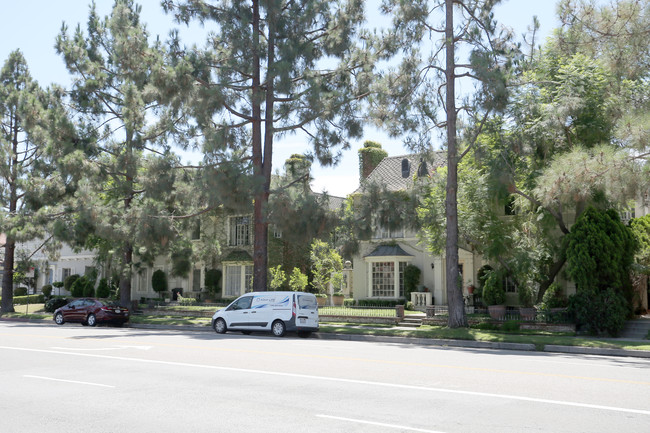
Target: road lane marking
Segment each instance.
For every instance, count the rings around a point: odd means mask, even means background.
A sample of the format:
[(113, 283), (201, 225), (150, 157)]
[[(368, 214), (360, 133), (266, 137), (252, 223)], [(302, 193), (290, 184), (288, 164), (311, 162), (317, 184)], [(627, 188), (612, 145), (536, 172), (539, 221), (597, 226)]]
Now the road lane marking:
[(357, 419), (325, 415), (323, 414), (317, 414), (316, 417), (331, 419), (335, 420), (346, 421), (354, 423), (372, 425), (382, 427), (393, 428), (398, 429), (401, 431), (410, 431), (426, 433), (444, 433), (444, 432), (410, 427), (399, 425), (389, 424)]
[(110, 388), (115, 388), (115, 386), (96, 383), (80, 381), (69, 380), (53, 378), (49, 377), (30, 375), (25, 375), (22, 377), (29, 378), (47, 380), (52, 381), (70, 383), (77, 384), (94, 386)]
[(108, 351), (112, 350), (131, 349), (146, 350), (150, 350), (153, 346), (131, 346), (120, 345), (111, 347), (93, 348), (77, 348), (55, 347), (50, 348), (56, 350), (61, 350), (66, 351), (64, 350), (77, 351)]
[(198, 368), (221, 371), (226, 371), (249, 374), (255, 374), (286, 377), (363, 385), (412, 390), (427, 392), (432, 392), (502, 399), (528, 402), (572, 407), (638, 414), (650, 416), (650, 410), (633, 409), (627, 408), (566, 401), (537, 398), (513, 395), (470, 391), (390, 383), (320, 376), (292, 373), (276, 372), (252, 369), (219, 366), (181, 362), (157, 360), (116, 356), (37, 349), (0, 346), (0, 349), (30, 352), (55, 354), (82, 357), (114, 360), (139, 363), (152, 364), (180, 367)]

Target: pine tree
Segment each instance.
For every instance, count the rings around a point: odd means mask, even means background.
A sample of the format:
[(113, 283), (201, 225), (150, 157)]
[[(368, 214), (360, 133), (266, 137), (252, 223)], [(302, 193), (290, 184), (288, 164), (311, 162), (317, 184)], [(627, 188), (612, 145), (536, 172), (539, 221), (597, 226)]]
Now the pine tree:
[[(432, 130), (444, 131), (447, 154), (447, 170), (445, 208), (446, 230), (445, 236), (446, 284), (450, 327), (467, 326), (461, 287), (458, 283), (459, 270), (458, 257), (458, 205), (457, 198), (459, 161), (471, 150), (479, 133), (490, 114), (503, 109), (507, 99), (506, 78), (513, 56), (518, 53), (509, 42), (510, 36), (507, 32), (499, 32), (491, 10), (498, 1), (492, 0), (416, 0), (408, 2), (389, 0), (384, 3), (384, 11), (393, 15), (394, 28), (387, 33), (384, 44), (387, 53), (398, 52), (402, 58), (400, 66), (390, 73), (380, 83), (378, 102), (375, 113), (393, 135), (407, 134), (407, 144), (412, 148), (423, 152), (431, 149)], [(464, 98), (461, 104), (457, 102), (460, 98), (455, 82), (462, 78), (477, 80), (477, 90), (472, 96)], [(466, 62), (459, 62), (457, 56), (460, 45), (471, 52)], [(459, 136), (459, 122), (471, 125), (464, 135)]]
[(192, 76), (197, 84), (191, 106), (187, 107), (202, 134), (206, 163), (219, 164), (219, 170), (228, 167), (231, 160), (241, 174), (238, 182), (216, 183), (215, 196), (225, 189), (232, 195), (248, 197), (252, 194), (254, 202), (254, 272), (253, 285), (255, 290), (267, 290), (268, 226), (266, 208), (271, 192), (272, 159), (275, 139), (300, 130), (314, 146), (310, 156), (325, 164), (337, 163), (341, 150), (350, 147), (346, 137), (359, 137), (362, 129), (358, 115), (360, 100), (367, 94), (373, 62), (369, 55), (356, 47), (364, 10), (362, 0), (345, 0), (334, 3), (324, 0), (307, 0), (296, 2), (281, 0), (243, 2), (239, 1), (179, 1), (167, 0), (162, 3), (166, 10), (175, 14), (178, 20), (188, 24), (193, 20), (217, 25), (206, 50), (177, 50), (183, 59), (192, 65)]
[[(61, 215), (54, 210), (74, 188), (77, 178), (69, 175), (69, 170), (75, 159), (75, 151), (81, 144), (74, 135), (74, 130), (61, 103), (61, 89), (53, 87), (44, 91), (32, 78), (21, 51), (13, 51), (6, 61), (0, 73), (0, 172), (1, 179), (0, 200), (0, 226), (7, 239), (4, 245), (4, 271), (2, 285), (2, 312), (13, 312), (13, 276), (17, 243), (40, 238), (44, 240), (38, 248), (44, 248), (50, 239), (47, 232), (50, 223)], [(27, 251), (29, 257), (36, 251)]]
[[(96, 249), (100, 255), (115, 260), (119, 274), (120, 303), (128, 307), (131, 302), (131, 277), (136, 256), (138, 262), (152, 261), (156, 255), (169, 250), (180, 233), (172, 223), (172, 215), (178, 212), (177, 205), (180, 199), (193, 197), (180, 186), (191, 181), (191, 173), (177, 170), (178, 160), (171, 152), (167, 140), (174, 131), (179, 120), (174, 112), (175, 98), (182, 97), (182, 93), (172, 90), (177, 86), (182, 87), (185, 74), (177, 71), (172, 64), (166, 64), (161, 42), (150, 43), (148, 31), (140, 21), (140, 8), (131, 0), (116, 0), (110, 16), (101, 19), (93, 5), (90, 10), (86, 34), (78, 27), (72, 35), (65, 25), (56, 41), (57, 52), (62, 55), (69, 71), (75, 78), (70, 100), (83, 126), (84, 134), (93, 140), (95, 153), (79, 168), (85, 171), (86, 181), (76, 192), (76, 214), (64, 224), (59, 224), (56, 234), (70, 243)], [(188, 255), (187, 248), (176, 248)]]

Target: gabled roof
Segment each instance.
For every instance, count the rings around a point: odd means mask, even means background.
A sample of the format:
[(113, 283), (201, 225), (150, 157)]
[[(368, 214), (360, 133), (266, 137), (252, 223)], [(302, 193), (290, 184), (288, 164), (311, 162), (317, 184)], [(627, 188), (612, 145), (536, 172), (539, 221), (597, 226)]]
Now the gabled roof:
[[(355, 192), (360, 193), (364, 191), (366, 185), (376, 183), (383, 185), (390, 191), (397, 191), (410, 189), (413, 185), (414, 177), (430, 176), (436, 169), (446, 164), (446, 152), (433, 152), (426, 155), (414, 154), (390, 157), (384, 158), (370, 174), (366, 179), (362, 180), (361, 185)], [(401, 170), (406, 167), (405, 171)]]
[(388, 257), (403, 256), (407, 256), (412, 257), (412, 255), (403, 250), (399, 245), (379, 245), (374, 251), (364, 257)]

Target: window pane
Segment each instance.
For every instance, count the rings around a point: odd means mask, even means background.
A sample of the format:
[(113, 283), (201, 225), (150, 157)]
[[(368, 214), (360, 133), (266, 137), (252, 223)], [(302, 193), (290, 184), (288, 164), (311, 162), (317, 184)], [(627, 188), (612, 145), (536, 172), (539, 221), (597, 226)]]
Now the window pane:
[(199, 269), (194, 269), (193, 272), (192, 290), (196, 292), (200, 291), (201, 289), (201, 270)]
[(229, 221), (230, 221), (230, 240), (229, 244), (232, 246), (239, 246), (250, 245), (250, 218), (246, 216), (247, 217), (231, 217)]
[(371, 296), (376, 297), (395, 297), (395, 266), (394, 262), (377, 262), (372, 264), (372, 292)]
[(245, 288), (247, 291), (251, 291), (253, 287), (253, 266), (247, 265), (249, 266), (245, 266), (245, 280), (244, 285), (245, 283)]
[(241, 293), (241, 266), (235, 265), (231, 265), (226, 267), (226, 279), (225, 296), (239, 296)]
[(407, 262), (399, 262), (399, 294), (400, 298), (405, 296), (404, 291), (404, 270), (407, 264)]

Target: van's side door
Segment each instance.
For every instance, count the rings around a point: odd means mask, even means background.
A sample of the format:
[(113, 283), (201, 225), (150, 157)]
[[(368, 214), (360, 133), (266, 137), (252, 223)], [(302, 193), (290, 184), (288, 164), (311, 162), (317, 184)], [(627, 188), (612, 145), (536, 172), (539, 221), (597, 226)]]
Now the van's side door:
[(225, 316), (228, 328), (237, 329), (250, 328), (252, 319), (251, 316), (251, 308), (252, 296), (243, 296), (231, 304), (227, 309)]

